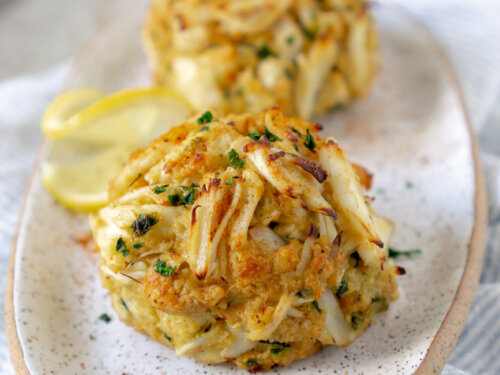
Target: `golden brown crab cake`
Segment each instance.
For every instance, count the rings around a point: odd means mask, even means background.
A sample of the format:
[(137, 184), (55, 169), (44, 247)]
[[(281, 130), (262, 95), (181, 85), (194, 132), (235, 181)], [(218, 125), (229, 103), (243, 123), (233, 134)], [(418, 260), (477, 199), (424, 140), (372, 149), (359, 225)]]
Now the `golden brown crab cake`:
[(146, 148), (135, 153), (110, 185), (111, 203), (91, 217), (92, 232), (101, 255), (100, 271), (104, 286), (110, 291), (114, 307), (122, 320), (175, 350), (177, 355), (187, 355), (207, 364), (230, 361), (252, 371), (287, 364), (312, 354), (324, 345), (348, 346), (398, 296), (395, 275), (402, 272), (388, 257), (388, 247), (392, 226), (389, 221), (377, 216), (363, 193), (360, 181), (369, 188), (371, 176), (359, 166), (352, 167), (335, 139), (318, 137), (320, 125), (286, 117), (277, 109), (253, 115), (235, 115), (219, 118), (207, 111), (172, 129)]
[(143, 31), (143, 37), (156, 84), (174, 88), (185, 95), (195, 107), (201, 110), (210, 106), (222, 113), (258, 112), (277, 104), (287, 114), (306, 119), (337, 106), (346, 104), (354, 98), (363, 96), (368, 90), (378, 66), (378, 36), (365, 0), (260, 0), (256, 1), (236, 0), (154, 0)]

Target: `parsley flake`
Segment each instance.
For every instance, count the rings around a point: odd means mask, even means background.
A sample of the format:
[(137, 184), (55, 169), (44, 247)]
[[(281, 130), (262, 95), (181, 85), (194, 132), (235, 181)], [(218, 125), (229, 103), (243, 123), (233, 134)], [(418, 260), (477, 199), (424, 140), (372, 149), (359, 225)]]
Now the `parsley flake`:
[(246, 363), (246, 366), (249, 367), (254, 367), (259, 366), (259, 364), (257, 360), (253, 359), (248, 359)]
[(313, 300), (315, 301), (312, 301), (312, 306), (320, 313), (322, 312), (321, 308), (320, 308), (317, 300)]
[(257, 54), (259, 58), (264, 59), (270, 56), (276, 56), (274, 52), (272, 52), (270, 48), (267, 44), (264, 44), (258, 49)]
[(120, 301), (124, 308), (128, 311), (129, 311), (128, 307), (124, 299), (122, 298), (120, 298)]
[(259, 141), (261, 137), (262, 136), (258, 133), (256, 132), (252, 132), (254, 133), (250, 133), (246, 135), (251, 138), (254, 141)]
[(213, 116), (211, 112), (209, 111), (207, 111), (201, 115), (198, 119), (197, 121), (199, 125), (209, 123), (213, 121)]
[(131, 228), (133, 232), (134, 236), (141, 236), (148, 232), (158, 221), (157, 219), (151, 216), (143, 214), (140, 214), (137, 220), (136, 220), (131, 224)]
[(117, 241), (115, 248), (117, 252), (121, 252), (124, 257), (125, 257), (129, 254), (129, 250), (127, 249), (126, 244), (122, 237), (120, 237)]
[(338, 297), (340, 297), (344, 294), (349, 290), (348, 283), (346, 281), (342, 280), (340, 284), (339, 288), (338, 288), (336, 293)]
[(296, 296), (300, 298), (304, 298), (311, 297), (312, 295), (312, 291), (307, 289), (303, 289), (305, 290), (298, 291), (296, 294)]
[(312, 151), (316, 146), (316, 142), (314, 138), (311, 134), (309, 130), (309, 128), (307, 128), (307, 133), (306, 135), (304, 144), (308, 149)]
[(209, 127), (207, 126), (203, 126), (199, 131), (199, 132), (208, 131), (209, 129)]
[(164, 192), (165, 192), (166, 188), (170, 185), (166, 184), (168, 185), (156, 186), (153, 188), (153, 192), (156, 194), (160, 194)]
[(389, 257), (395, 258), (399, 256), (403, 256), (410, 257), (415, 254), (421, 254), (421, 250), (420, 249), (416, 249), (405, 251), (399, 251), (392, 248), (389, 248)]
[(245, 165), (245, 161), (239, 157), (239, 155), (237, 151), (233, 148), (228, 152), (229, 161), (230, 165), (234, 167), (236, 169), (241, 169)]
[(133, 248), (137, 249), (142, 248), (143, 244), (140, 242), (136, 243), (134, 243), (133, 246)]
[(290, 45), (294, 43), (295, 37), (292, 35), (288, 36), (286, 39), (286, 43)]
[(190, 188), (189, 192), (183, 196), (181, 200), (182, 204), (186, 205), (190, 205), (194, 202), (195, 196), (195, 188)]
[(155, 266), (155, 271), (159, 274), (166, 277), (171, 277), (173, 273), (177, 270), (177, 267), (175, 267), (167, 266), (165, 261), (159, 259)]
[(172, 341), (171, 337), (169, 336), (164, 332), (163, 335), (164, 338), (170, 342)]
[(228, 185), (232, 185), (234, 183), (234, 179), (239, 179), (239, 177), (238, 176), (234, 176), (232, 177), (227, 180), (226, 179), (226, 184)]
[(177, 206), (180, 200), (180, 198), (178, 194), (173, 194), (168, 196), (169, 201), (172, 206)]
[(111, 319), (108, 314), (104, 313), (100, 315), (99, 319), (106, 323), (108, 323), (112, 320)]
[(270, 142), (274, 142), (280, 139), (279, 138), (279, 137), (269, 131), (267, 127), (265, 127), (265, 132), (267, 137), (269, 141)]

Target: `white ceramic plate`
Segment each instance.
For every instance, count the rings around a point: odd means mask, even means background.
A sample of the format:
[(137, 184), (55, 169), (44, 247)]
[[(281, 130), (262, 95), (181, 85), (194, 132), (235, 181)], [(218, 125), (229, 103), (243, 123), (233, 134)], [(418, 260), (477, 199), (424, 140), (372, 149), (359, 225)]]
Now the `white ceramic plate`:
[[(397, 261), (409, 272), (400, 279), (401, 298), (364, 335), (348, 348), (329, 347), (312, 357), (275, 371), (285, 374), (305, 373), (352, 374), (405, 374), (439, 372), (451, 351), (464, 324), (478, 278), (484, 245), (485, 219), (484, 191), (473, 138), (459, 87), (445, 57), (424, 30), (400, 12), (386, 7), (376, 7), (375, 13), (381, 36), (381, 70), (371, 94), (364, 100), (322, 119), (325, 134), (335, 135), (352, 160), (363, 164), (375, 173), (374, 197), (376, 211), (396, 222), (396, 230), (392, 246), (400, 249), (421, 248), (423, 255)], [(245, 373), (230, 365), (205, 366), (183, 357), (177, 358), (171, 350), (150, 340), (119, 321), (111, 307), (107, 292), (101, 286), (97, 270), (98, 256), (85, 244), (89, 231), (86, 216), (73, 214), (56, 204), (40, 184), (39, 166), (43, 151), (34, 170), (13, 253), (7, 300), (7, 322), (11, 352), (17, 372), (21, 374), (228, 374)], [(97, 86), (110, 90), (148, 83), (148, 72), (139, 37), (147, 1), (135, 1), (113, 17), (83, 49), (68, 78), (66, 87)], [(113, 318), (107, 325), (98, 318), (104, 311)]]

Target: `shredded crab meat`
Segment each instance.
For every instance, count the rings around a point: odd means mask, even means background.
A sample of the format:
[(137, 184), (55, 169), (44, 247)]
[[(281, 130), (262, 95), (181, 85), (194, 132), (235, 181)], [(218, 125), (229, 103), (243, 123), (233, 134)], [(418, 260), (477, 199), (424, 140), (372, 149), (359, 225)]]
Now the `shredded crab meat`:
[(356, 336), (356, 332), (352, 329), (350, 325), (346, 320), (337, 300), (330, 288), (327, 288), (318, 302), (320, 308), (326, 313), (326, 326), (324, 331), (320, 338), (323, 344), (333, 344), (341, 346), (345, 346), (352, 342)]
[(281, 323), (286, 317), (288, 311), (291, 306), (293, 299), (290, 295), (283, 295), (276, 306), (270, 323), (265, 324), (261, 327), (251, 331), (247, 334), (247, 338), (254, 341), (262, 340), (266, 340), (270, 338), (273, 333)]
[(267, 251), (274, 251), (280, 247), (285, 245), (285, 243), (279, 236), (275, 234), (273, 230), (268, 227), (262, 226), (257, 226), (249, 230), (249, 234), (250, 238)]

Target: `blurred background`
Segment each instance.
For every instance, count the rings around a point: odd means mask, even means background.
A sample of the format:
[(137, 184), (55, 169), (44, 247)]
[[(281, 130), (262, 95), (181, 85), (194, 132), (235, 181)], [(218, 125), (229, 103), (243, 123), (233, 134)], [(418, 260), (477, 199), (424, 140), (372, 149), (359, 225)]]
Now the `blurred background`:
[[(6, 269), (11, 245), (27, 181), (40, 140), (39, 120), (46, 106), (59, 91), (73, 56), (101, 23), (113, 14), (116, 3), (110, 0), (0, 0), (0, 244), (0, 307), (3, 311)], [(393, 3), (409, 12), (432, 33), (445, 49), (460, 78), (480, 144), (488, 191), (490, 224), (488, 246), (480, 285), (465, 329), (443, 374), (475, 375), (500, 374), (500, 292), (500, 1), (456, 0), (382, 0), (381, 3)], [(0, 375), (13, 374), (6, 343), (4, 321), (0, 319)]]

